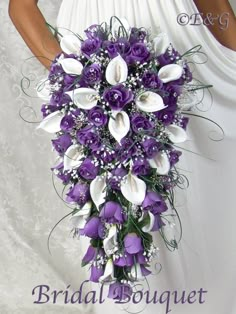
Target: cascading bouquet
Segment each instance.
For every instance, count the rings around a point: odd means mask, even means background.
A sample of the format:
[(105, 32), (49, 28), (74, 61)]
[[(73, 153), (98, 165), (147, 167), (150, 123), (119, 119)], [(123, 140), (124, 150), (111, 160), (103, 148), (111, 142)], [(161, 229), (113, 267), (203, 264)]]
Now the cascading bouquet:
[(179, 104), (181, 97), (193, 91), (191, 86), (192, 74), (187, 62), (170, 43), (166, 35), (162, 33), (152, 39), (145, 28), (129, 27), (126, 21), (113, 17), (110, 24), (92, 25), (85, 32), (85, 39), (73, 33), (61, 37), (60, 44), (63, 52), (52, 62), (48, 78), (38, 85), (38, 95), (48, 102), (42, 106), (43, 120), (38, 127), (50, 133), (55, 133), (56, 138), (51, 141), (61, 160), (52, 168), (54, 173), (68, 188), (65, 200), (74, 207), (71, 219), (75, 236), (82, 235), (91, 238), (90, 245), (82, 261), (82, 265), (91, 264), (91, 282), (109, 283), (109, 298), (122, 298), (122, 292), (125, 288), (127, 293), (132, 294), (132, 283), (142, 279), (151, 273), (149, 267), (153, 258), (157, 256), (158, 248), (153, 244), (152, 232), (159, 231), (167, 244), (173, 248), (177, 247), (177, 241), (168, 242), (163, 232), (167, 219), (164, 214), (168, 209), (175, 210), (173, 199), (173, 189), (179, 182), (179, 175), (175, 165), (182, 153), (174, 148), (176, 144), (184, 142), (187, 138), (186, 130), (188, 118), (182, 114)]

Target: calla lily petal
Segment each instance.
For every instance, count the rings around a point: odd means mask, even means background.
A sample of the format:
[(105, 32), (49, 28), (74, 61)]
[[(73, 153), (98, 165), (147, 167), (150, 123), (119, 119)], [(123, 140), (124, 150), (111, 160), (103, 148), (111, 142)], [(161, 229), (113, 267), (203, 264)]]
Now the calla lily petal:
[(68, 94), (74, 103), (77, 107), (85, 110), (89, 110), (96, 106), (97, 105), (98, 97), (98, 93), (96, 90), (89, 88), (79, 88), (72, 91), (66, 92), (66, 94)]
[(82, 63), (75, 59), (71, 58), (68, 58), (59, 60), (58, 61), (61, 65), (63, 69), (67, 74), (76, 75), (81, 75), (83, 68), (83, 67)]
[(99, 208), (99, 206), (105, 202), (106, 192), (105, 187), (106, 189), (106, 177), (102, 176), (98, 176), (91, 182), (90, 187), (90, 193), (91, 197), (97, 208), (98, 210)]
[(64, 170), (70, 170), (74, 168), (76, 168), (80, 166), (82, 162), (82, 160), (81, 160), (84, 155), (83, 156), (83, 151), (81, 147), (82, 146), (75, 144), (77, 145), (71, 145), (66, 151), (64, 155)]
[(158, 77), (165, 83), (179, 79), (182, 75), (183, 71), (183, 69), (180, 65), (176, 64), (168, 64), (170, 65), (166, 65), (161, 68), (158, 73)]
[(149, 91), (147, 91), (138, 96), (138, 97), (136, 101), (136, 104), (139, 109), (145, 112), (154, 112), (159, 111), (167, 107), (164, 103), (162, 98), (159, 94)]
[(81, 51), (81, 42), (77, 36), (73, 34), (69, 34), (71, 35), (67, 35), (63, 36), (60, 42), (60, 46), (63, 52), (64, 52), (67, 54), (73, 54), (80, 55)]
[(114, 111), (112, 114), (112, 117), (110, 117), (108, 127), (110, 132), (119, 144), (121, 140), (121, 139), (125, 137), (129, 131), (130, 129), (130, 121), (129, 117), (127, 113), (123, 111), (117, 112), (118, 111)]
[(101, 283), (112, 282), (115, 280), (114, 273), (114, 267), (112, 259), (109, 259), (107, 262), (107, 263), (105, 267), (104, 275), (99, 278), (99, 282)]
[(126, 81), (128, 74), (128, 67), (124, 59), (119, 55), (111, 60), (108, 65), (106, 69), (106, 73), (105, 74), (107, 82), (112, 85), (115, 85), (123, 82)]
[(117, 230), (116, 225), (113, 225), (109, 230), (108, 236), (107, 236), (103, 241), (104, 250), (109, 257), (112, 253), (113, 253), (118, 250), (117, 244), (118, 246), (117, 239)]
[(133, 204), (140, 205), (141, 205), (145, 197), (146, 193), (146, 183), (140, 179), (136, 176), (131, 173), (129, 173), (129, 174), (125, 176), (123, 180), (121, 182), (121, 191), (124, 197)]
[(51, 98), (51, 86), (50, 82), (47, 78), (43, 78), (45, 79), (39, 80), (41, 81), (37, 84), (36, 89), (38, 97), (46, 101), (49, 101)]
[(170, 169), (170, 162), (168, 157), (166, 153), (164, 152), (160, 152), (156, 154), (154, 158), (150, 159), (149, 158), (149, 163), (152, 168), (156, 168), (157, 173), (160, 175), (164, 175), (168, 174), (168, 173)]
[(142, 226), (142, 231), (147, 232), (151, 232), (152, 228), (153, 228), (155, 221), (155, 216), (149, 211), (148, 210), (149, 219), (150, 217), (148, 224), (143, 227)]
[(156, 56), (158, 56), (164, 53), (168, 47), (170, 43), (169, 39), (166, 33), (160, 33), (158, 36), (153, 39), (153, 45), (154, 51)]
[(60, 131), (61, 129), (61, 121), (64, 115), (59, 111), (55, 111), (44, 118), (40, 124), (38, 125), (37, 129), (42, 129), (49, 133), (55, 133)]
[(83, 229), (86, 223), (87, 223), (87, 219), (89, 218), (91, 212), (92, 204), (91, 202), (87, 202), (83, 207), (70, 218), (71, 223), (74, 228)]
[(187, 134), (185, 130), (183, 128), (173, 124), (172, 124), (168, 126), (167, 125), (166, 129), (168, 136), (172, 143), (181, 143), (186, 141), (187, 139)]

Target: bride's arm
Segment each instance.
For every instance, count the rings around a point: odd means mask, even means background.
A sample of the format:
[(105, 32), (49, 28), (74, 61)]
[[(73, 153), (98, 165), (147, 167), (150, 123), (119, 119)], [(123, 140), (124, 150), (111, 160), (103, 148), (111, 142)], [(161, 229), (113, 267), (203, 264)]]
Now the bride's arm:
[(46, 25), (46, 22), (44, 18), (37, 5), (38, 0), (9, 0), (9, 15), (12, 21), (26, 43), (33, 53), (46, 68), (49, 68), (51, 61), (54, 59), (55, 55), (61, 51), (60, 47), (56, 39), (50, 31)]
[(203, 14), (203, 18), (206, 18), (209, 13), (213, 14), (213, 16), (217, 16), (217, 13), (223, 20), (224, 14), (228, 14), (228, 27), (222, 30), (221, 28), (220, 21), (215, 20), (213, 25), (209, 25), (208, 28), (219, 42), (224, 46), (231, 49), (236, 51), (236, 18), (231, 6), (228, 0), (208, 0), (210, 1), (202, 0), (194, 0), (199, 12)]

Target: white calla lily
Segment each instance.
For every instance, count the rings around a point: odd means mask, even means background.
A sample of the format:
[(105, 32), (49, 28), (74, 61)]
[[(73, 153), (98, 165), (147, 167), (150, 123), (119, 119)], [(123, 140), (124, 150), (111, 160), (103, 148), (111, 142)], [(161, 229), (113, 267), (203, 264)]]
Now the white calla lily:
[(180, 65), (176, 64), (168, 64), (170, 65), (166, 65), (161, 68), (158, 73), (158, 77), (164, 82), (162, 83), (168, 83), (166, 82), (174, 81), (178, 79), (182, 76), (183, 70), (183, 69)]
[(61, 65), (63, 69), (67, 74), (74, 75), (81, 75), (81, 74), (83, 70), (83, 66), (81, 62), (75, 59), (71, 58), (64, 58), (66, 59), (61, 59), (57, 61), (61, 64)]
[(168, 157), (166, 153), (164, 152), (158, 152), (153, 158), (148, 160), (151, 167), (156, 169), (156, 172), (160, 175), (164, 175), (168, 174), (168, 173), (170, 169), (170, 162)]
[(153, 45), (154, 51), (156, 56), (158, 56), (164, 53), (170, 44), (169, 38), (168, 37), (166, 33), (159, 33), (158, 36), (153, 39)]
[(124, 33), (125, 36), (127, 32), (128, 37), (129, 36), (131, 27), (130, 26), (126, 18), (119, 18), (119, 20), (115, 17), (113, 17), (112, 24), (111, 32), (113, 37), (116, 38), (119, 36), (119, 32), (121, 34), (123, 34), (123, 30), (125, 30)]
[(92, 206), (92, 202), (89, 201), (77, 212), (70, 218), (71, 223), (73, 227), (74, 228), (83, 229), (86, 223), (87, 223), (87, 219), (89, 218), (91, 211)]
[(47, 132), (50, 133), (55, 133), (60, 131), (61, 129), (60, 125), (61, 123), (62, 117), (63, 119), (64, 114), (63, 114), (59, 111), (55, 111), (44, 118), (40, 124), (38, 125), (37, 129), (42, 129)]
[(71, 91), (65, 93), (68, 94), (74, 103), (77, 107), (85, 110), (89, 110), (96, 106), (97, 105), (98, 97), (98, 92), (95, 90), (91, 88), (79, 88), (72, 91)]
[(45, 79), (39, 80), (41, 81), (37, 84), (36, 89), (38, 97), (46, 101), (49, 101), (51, 97), (51, 86), (50, 82), (47, 78), (43, 78)]
[(100, 277), (99, 280), (100, 283), (109, 283), (115, 281), (114, 272), (114, 265), (112, 259), (110, 258), (107, 262), (105, 268), (105, 270), (103, 276)]
[(143, 280), (144, 278), (144, 276), (142, 274), (141, 267), (139, 263), (136, 263), (136, 264), (132, 266), (131, 271), (131, 273), (130, 274), (133, 279), (138, 281), (139, 280)]
[(134, 175), (130, 172), (129, 174), (125, 176), (121, 182), (121, 191), (124, 197), (133, 204), (137, 205), (141, 205), (145, 197), (146, 193), (146, 184), (143, 180), (139, 179), (136, 175)]
[(105, 187), (106, 189), (106, 177), (104, 176), (98, 176), (91, 182), (90, 187), (90, 193), (91, 197), (97, 208), (98, 210), (99, 208), (99, 206), (105, 202), (106, 192)]
[(125, 137), (129, 131), (130, 129), (130, 120), (128, 114), (124, 111), (119, 111), (121, 112), (115, 111), (112, 112), (112, 117), (110, 117), (108, 125), (108, 128), (113, 137), (115, 138), (118, 143), (120, 143), (121, 139)]
[(113, 253), (118, 250), (117, 234), (117, 230), (116, 225), (113, 225), (109, 230), (108, 236), (103, 240), (103, 244), (105, 253), (109, 256)]
[(136, 100), (136, 104), (139, 109), (145, 112), (154, 112), (159, 111), (167, 107), (164, 103), (162, 97), (158, 94), (154, 92), (148, 91), (141, 93)]
[(73, 34), (71, 34), (63, 36), (60, 42), (60, 46), (63, 52), (67, 54), (73, 54), (80, 55), (81, 53), (81, 42), (77, 36)]
[(124, 59), (119, 55), (118, 56), (112, 59), (109, 63), (106, 69), (106, 74), (105, 72), (106, 79), (109, 84), (114, 85), (118, 84), (127, 80), (128, 72), (128, 67)]
[(148, 213), (147, 213), (143, 215), (142, 216), (139, 220), (140, 222), (144, 220), (144, 217), (145, 219), (148, 214), (149, 217), (149, 221), (147, 225), (146, 223), (146, 225), (142, 227), (142, 231), (147, 232), (151, 232), (152, 229), (154, 225), (155, 221), (155, 217), (149, 210)]
[(167, 125), (166, 130), (167, 134), (172, 143), (182, 143), (186, 141), (187, 139), (187, 134), (186, 132), (183, 128), (173, 124), (172, 124), (168, 126)]
[(80, 145), (74, 144), (76, 145), (71, 145), (66, 151), (64, 155), (64, 170), (70, 170), (76, 168), (80, 166), (82, 162), (82, 157), (84, 156), (83, 151)]

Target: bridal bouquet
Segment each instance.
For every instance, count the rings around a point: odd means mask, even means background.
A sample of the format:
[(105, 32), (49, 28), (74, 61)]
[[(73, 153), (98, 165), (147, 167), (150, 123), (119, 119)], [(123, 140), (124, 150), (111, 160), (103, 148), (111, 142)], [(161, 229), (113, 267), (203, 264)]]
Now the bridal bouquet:
[(132, 294), (131, 284), (141, 280), (150, 274), (150, 262), (157, 256), (158, 248), (153, 244), (152, 232), (160, 232), (167, 244), (177, 248), (177, 241), (168, 242), (162, 233), (168, 219), (165, 213), (169, 209), (174, 210), (173, 189), (178, 183), (178, 173), (175, 166), (182, 152), (175, 149), (176, 144), (184, 142), (187, 138), (186, 131), (188, 119), (182, 115), (179, 106), (179, 101), (182, 95), (188, 93), (188, 85), (192, 78), (192, 74), (186, 61), (170, 43), (166, 35), (162, 33), (151, 39), (146, 29), (130, 27), (126, 21), (113, 18), (111, 24), (93, 25), (85, 30), (86, 38), (82, 38), (77, 34), (72, 33), (60, 38), (62, 52), (52, 62), (48, 78), (38, 85), (38, 94), (47, 102), (42, 105), (43, 120), (38, 127), (55, 135), (52, 144), (59, 157), (59, 161), (53, 169), (54, 174), (61, 179), (67, 190), (65, 200), (73, 206), (71, 220), (75, 236), (85, 236), (91, 239), (88, 249), (82, 260), (82, 266), (90, 264), (90, 281), (109, 284), (109, 298), (122, 298), (122, 291), (126, 288), (126, 294)]

